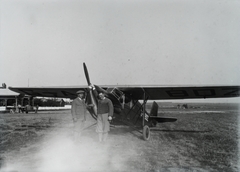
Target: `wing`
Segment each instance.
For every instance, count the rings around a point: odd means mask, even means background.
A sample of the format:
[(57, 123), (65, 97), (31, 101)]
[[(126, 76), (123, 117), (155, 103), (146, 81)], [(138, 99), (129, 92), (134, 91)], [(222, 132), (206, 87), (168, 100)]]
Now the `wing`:
[[(235, 97), (239, 97), (240, 93), (240, 86), (126, 86), (113, 85), (109, 86), (98, 86), (106, 90), (113, 88), (117, 88), (121, 91), (126, 95), (131, 97), (131, 98), (140, 100), (144, 98), (144, 92), (148, 99), (149, 100), (156, 100), (179, 99), (191, 99), (214, 98), (222, 98)], [(76, 97), (76, 93), (79, 89), (88, 92), (88, 86), (75, 86), (73, 87), (9, 87), (10, 90), (20, 93), (34, 96), (45, 97), (73, 98)]]
[(87, 91), (88, 89), (88, 87), (86, 86), (74, 86), (72, 87), (9, 87), (10, 90), (17, 92), (21, 94), (23, 94), (40, 97), (46, 97), (71, 98), (75, 98), (76, 96), (76, 92), (79, 90)]
[(213, 98), (222, 98), (235, 97), (239, 97), (240, 93), (240, 86), (200, 86), (202, 87), (196, 86), (184, 86), (186, 87), (178, 86), (162, 86), (164, 87), (158, 86), (143, 86), (139, 87), (135, 86), (137, 87), (118, 87), (121, 91), (135, 99), (139, 99), (139, 100), (143, 99), (145, 93), (149, 101), (150, 100), (156, 100), (177, 99), (192, 99)]

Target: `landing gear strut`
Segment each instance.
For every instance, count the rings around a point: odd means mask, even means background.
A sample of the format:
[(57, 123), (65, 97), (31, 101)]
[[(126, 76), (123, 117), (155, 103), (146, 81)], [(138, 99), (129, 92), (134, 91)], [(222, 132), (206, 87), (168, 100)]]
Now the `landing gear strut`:
[(143, 89), (144, 95), (143, 99), (144, 97), (143, 108), (143, 119), (142, 123), (143, 129), (143, 139), (147, 141), (148, 140), (150, 139), (150, 129), (148, 125), (146, 123), (145, 125), (146, 115), (146, 108), (147, 98), (145, 90)]

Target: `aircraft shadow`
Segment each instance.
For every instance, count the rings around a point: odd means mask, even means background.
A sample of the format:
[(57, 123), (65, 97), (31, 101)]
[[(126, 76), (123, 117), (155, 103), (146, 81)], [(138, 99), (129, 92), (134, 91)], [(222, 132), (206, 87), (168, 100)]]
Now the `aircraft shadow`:
[[(133, 127), (126, 126), (126, 127), (111, 126), (111, 129), (110, 134), (113, 135), (125, 134), (130, 133), (135, 137), (141, 140), (143, 140), (142, 133), (142, 129), (140, 129)], [(178, 133), (207, 133), (213, 131), (211, 130), (199, 130), (201, 131), (197, 130), (173, 130), (153, 128), (150, 128), (151, 132), (161, 132)]]
[[(139, 131), (137, 128), (127, 127), (121, 128), (115, 127), (111, 127), (111, 129), (110, 134), (115, 135), (131, 133), (133, 136), (141, 140), (143, 140), (142, 134), (142, 130), (140, 129)], [(164, 129), (150, 128), (151, 132), (161, 132), (178, 133), (207, 133), (213, 131), (211, 130), (200, 130), (202, 131), (194, 130), (170, 130)]]
[(141, 130), (136, 129), (138, 128), (128, 127), (130, 126), (125, 127), (121, 127), (111, 126), (111, 129), (109, 134), (114, 135), (125, 134), (130, 133), (139, 139), (142, 139), (142, 134)]

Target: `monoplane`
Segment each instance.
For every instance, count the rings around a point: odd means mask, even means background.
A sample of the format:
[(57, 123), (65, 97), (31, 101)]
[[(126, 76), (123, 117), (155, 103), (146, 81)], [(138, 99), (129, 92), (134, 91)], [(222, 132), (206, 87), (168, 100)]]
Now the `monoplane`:
[[(195, 99), (216, 98), (220, 98), (239, 97), (240, 93), (240, 86), (152, 86), (134, 85), (130, 86), (110, 85), (96, 85), (91, 83), (89, 75), (88, 70), (85, 63), (83, 63), (83, 66), (87, 82), (87, 85), (83, 86), (69, 87), (9, 87), (10, 90), (23, 94), (32, 96), (37, 97), (45, 97), (68, 98), (72, 99), (76, 97), (76, 93), (78, 90), (82, 90), (86, 92), (86, 104), (89, 105), (88, 111), (95, 120), (97, 116), (97, 97), (96, 93), (102, 92), (112, 101), (114, 108), (114, 112), (113, 123), (121, 122), (127, 125), (134, 127), (139, 128), (143, 135), (144, 140), (149, 140), (150, 136), (150, 129), (156, 127), (157, 123), (170, 122), (174, 122), (178, 119), (174, 118), (162, 117), (158, 116), (158, 104), (154, 101), (159, 100), (184, 99)], [(152, 106), (149, 113), (146, 109), (146, 105), (149, 100), (153, 101)]]

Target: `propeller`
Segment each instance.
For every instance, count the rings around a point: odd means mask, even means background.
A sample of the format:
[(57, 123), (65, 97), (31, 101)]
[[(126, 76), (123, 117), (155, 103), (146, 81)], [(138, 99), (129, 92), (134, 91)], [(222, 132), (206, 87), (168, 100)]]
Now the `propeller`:
[(85, 63), (83, 63), (83, 65), (85, 76), (89, 87), (91, 84), (88, 72), (87, 68)]
[[(97, 100), (95, 96), (94, 97), (94, 92), (91, 88), (89, 91), (90, 92), (90, 96), (92, 107), (93, 114), (92, 114), (95, 118), (97, 114)], [(90, 83), (90, 79), (87, 68), (85, 63), (83, 63), (83, 66), (85, 75), (88, 85), (88, 86), (92, 86), (91, 81)], [(93, 89), (95, 89), (94, 87)]]

